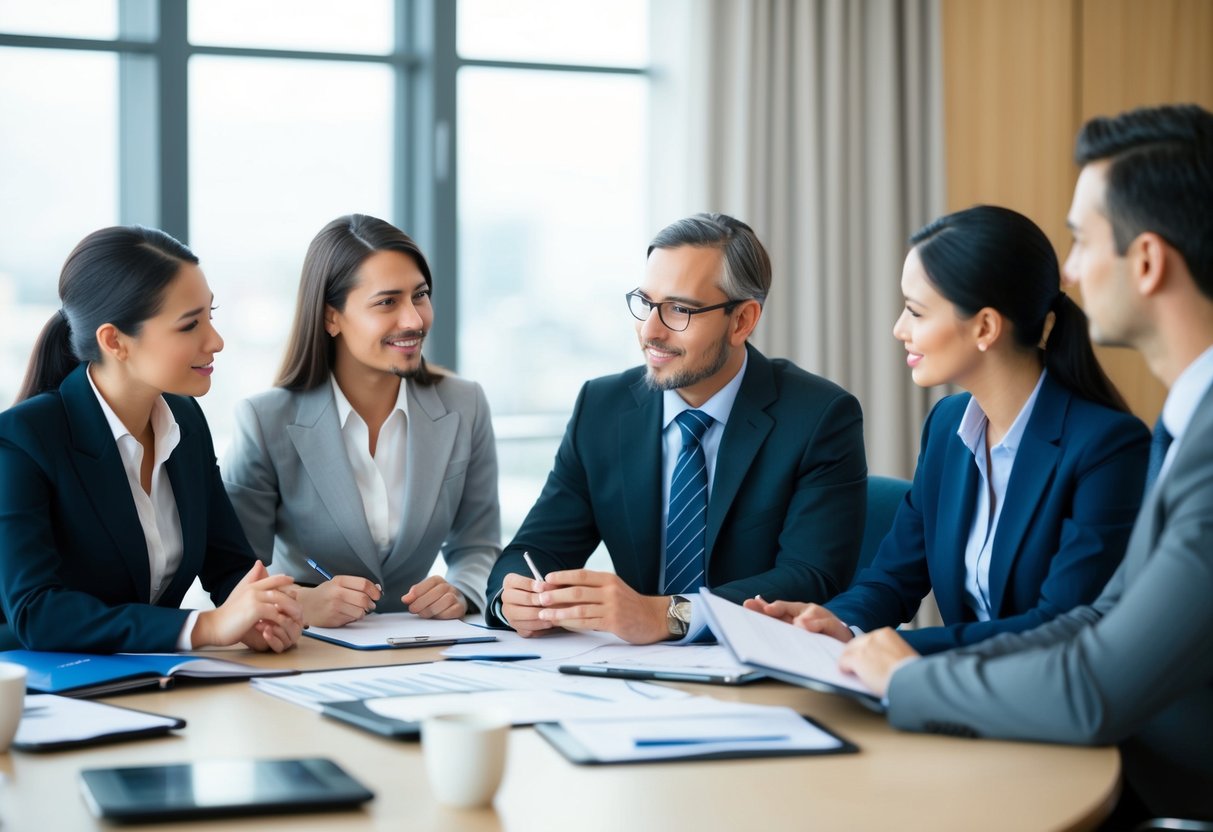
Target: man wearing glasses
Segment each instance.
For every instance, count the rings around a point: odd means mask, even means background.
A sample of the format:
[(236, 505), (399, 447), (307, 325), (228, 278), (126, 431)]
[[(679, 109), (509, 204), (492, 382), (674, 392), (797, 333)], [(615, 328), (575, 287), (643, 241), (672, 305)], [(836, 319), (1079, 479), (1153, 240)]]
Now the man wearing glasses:
[[(704, 628), (694, 598), (701, 586), (738, 603), (749, 597), (825, 601), (846, 587), (855, 566), (864, 519), (866, 468), (859, 403), (843, 389), (782, 359), (770, 360), (746, 343), (761, 316), (772, 278), (768, 255), (749, 225), (723, 214), (698, 214), (665, 227), (650, 244), (643, 283), (627, 295), (645, 366), (588, 382), (582, 389), (546, 485), (515, 538), (498, 559), (488, 582), (488, 622), (530, 636), (558, 627), (607, 631), (635, 644), (696, 637)], [(587, 570), (583, 565), (601, 541), (613, 559), (614, 574)]]

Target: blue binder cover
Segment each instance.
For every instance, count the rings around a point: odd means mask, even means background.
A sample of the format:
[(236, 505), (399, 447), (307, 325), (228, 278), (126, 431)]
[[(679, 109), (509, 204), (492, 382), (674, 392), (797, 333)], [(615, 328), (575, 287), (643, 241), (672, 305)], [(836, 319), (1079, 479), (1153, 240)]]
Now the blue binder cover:
[(0, 652), (0, 661), (19, 664), (28, 668), (27, 688), (30, 692), (58, 694), (79, 697), (95, 696), (145, 686), (170, 687), (175, 676), (217, 679), (243, 679), (258, 676), (288, 675), (298, 672), (291, 669), (279, 670), (258, 668), (232, 661), (179, 654), (97, 654), (12, 650)]

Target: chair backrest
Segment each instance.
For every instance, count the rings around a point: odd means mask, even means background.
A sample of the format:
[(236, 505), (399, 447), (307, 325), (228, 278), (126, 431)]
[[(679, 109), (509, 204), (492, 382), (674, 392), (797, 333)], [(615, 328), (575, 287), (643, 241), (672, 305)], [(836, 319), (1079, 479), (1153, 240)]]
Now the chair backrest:
[(867, 510), (860, 554), (853, 581), (873, 560), (881, 542), (891, 528), (896, 511), (912, 484), (907, 480), (891, 477), (870, 475), (867, 480)]

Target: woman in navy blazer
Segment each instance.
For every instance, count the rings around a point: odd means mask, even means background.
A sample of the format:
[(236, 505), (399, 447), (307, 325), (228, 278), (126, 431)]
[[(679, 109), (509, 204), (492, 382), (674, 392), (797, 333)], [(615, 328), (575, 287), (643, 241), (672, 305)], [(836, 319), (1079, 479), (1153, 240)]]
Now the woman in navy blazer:
[(1132, 414), (1095, 360), (1082, 311), (1061, 291), (1057, 258), (1047, 238), (1031, 220), (1005, 208), (979, 206), (938, 219), (914, 235), (901, 280), (906, 305), (892, 332), (904, 344), (913, 380), (922, 387), (949, 383), (970, 391), (941, 400), (926, 419), (914, 481), (873, 561), (849, 589), (824, 605), (752, 599), (745, 605), (847, 642), (855, 633), (910, 621), (927, 593), (933, 589), (944, 625), (903, 632), (908, 644), (923, 654), (974, 643), (1000, 633), (1024, 631), (1095, 598), (1120, 562), (1142, 497), (1149, 446), (1149, 432)]
[[(302, 614), (288, 576), (270, 576), (254, 558), (222, 486), (206, 421), (193, 397), (209, 391), (213, 357), (224, 345), (210, 321), (213, 298), (193, 252), (160, 230), (116, 227), (93, 232), (80, 243), (65, 262), (58, 289), (63, 304), (40, 334), (17, 404), (0, 415), (0, 648), (93, 652), (168, 651), (242, 642), (255, 649), (282, 651), (292, 646), (300, 635)], [(219, 607), (206, 613), (178, 609), (184, 595), (197, 576)]]

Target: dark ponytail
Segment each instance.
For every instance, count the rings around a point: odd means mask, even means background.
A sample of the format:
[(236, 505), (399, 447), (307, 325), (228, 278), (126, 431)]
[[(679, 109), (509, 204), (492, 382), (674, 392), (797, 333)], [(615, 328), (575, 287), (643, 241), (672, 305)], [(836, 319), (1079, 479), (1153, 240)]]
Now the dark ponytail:
[(164, 292), (184, 263), (197, 264), (199, 259), (185, 246), (162, 231), (135, 226), (106, 228), (92, 233), (79, 243), (65, 261), (59, 280), (59, 296), (63, 306), (45, 325), (36, 343), (16, 403), (47, 391), (55, 389), (80, 362), (100, 361), (101, 356), (95, 333), (104, 323), (110, 323), (127, 335), (138, 335), (143, 322), (157, 314), (163, 302)]
[(1059, 293), (1052, 306), (1055, 319), (1044, 347), (1045, 366), (1049, 373), (1064, 386), (1082, 397), (1115, 410), (1129, 413), (1129, 407), (1113, 383), (1103, 370), (1094, 353), (1089, 335), (1088, 320), (1082, 309), (1066, 293)]
[(938, 218), (910, 237), (931, 283), (966, 319), (986, 307), (996, 310), (1010, 322), (1014, 340), (1022, 349), (1043, 349), (1043, 364), (1057, 381), (1078, 396), (1126, 413), (1128, 406), (1099, 365), (1090, 342), (1086, 318), (1081, 309), (1060, 290), (1060, 270), (1054, 249), (1045, 234), (1028, 218), (1012, 210), (996, 206), (980, 205)]

